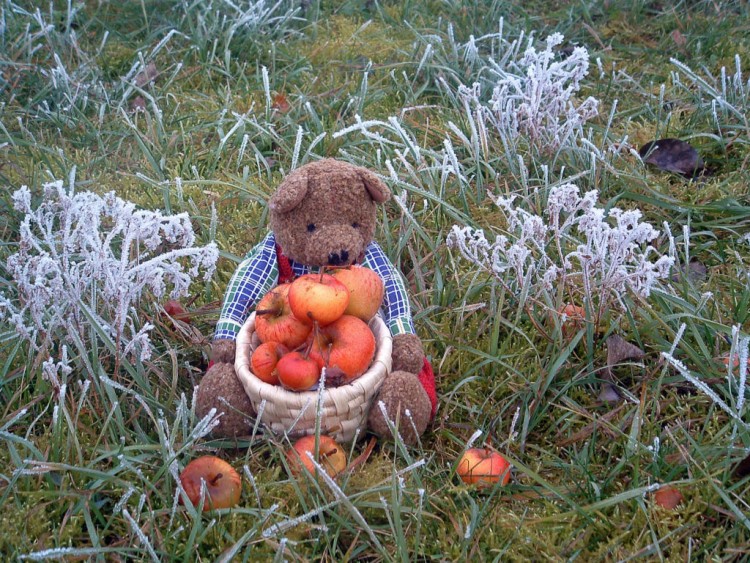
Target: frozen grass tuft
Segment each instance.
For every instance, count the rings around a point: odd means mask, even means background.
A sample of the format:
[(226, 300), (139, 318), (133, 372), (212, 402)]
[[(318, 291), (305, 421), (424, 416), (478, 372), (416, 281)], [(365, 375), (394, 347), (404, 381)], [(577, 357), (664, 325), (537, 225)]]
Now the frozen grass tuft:
[(578, 187), (572, 184), (549, 187), (545, 211), (540, 215), (526, 211), (524, 202), (516, 206), (514, 196), (497, 198), (496, 202), (506, 223), (506, 235), (496, 235), (494, 241), (488, 241), (483, 231), (464, 226), (454, 226), (447, 238), (448, 245), (458, 249), (464, 258), (491, 274), (522, 302), (527, 300), (560, 306), (564, 302), (582, 303), (586, 309), (594, 312), (597, 322), (605, 311), (615, 304), (625, 308), (624, 296), (629, 292), (636, 296), (646, 298), (657, 283), (668, 276), (674, 260), (668, 256), (661, 256), (651, 244), (660, 233), (648, 223), (641, 222), (642, 214), (637, 210), (624, 210), (614, 207), (606, 210), (598, 206), (596, 190), (581, 195)]
[(282, 0), (268, 2), (264, 0), (209, 0), (198, 2), (186, 0), (179, 0), (173, 8), (178, 27), (186, 36), (199, 55), (209, 61), (218, 57), (223, 59), (229, 69), (231, 59), (244, 58), (251, 53), (257, 51), (261, 42), (282, 37), (293, 32), (292, 24), (297, 20), (298, 9), (293, 2)]
[[(583, 79), (588, 75), (589, 57), (586, 47), (576, 46), (567, 58), (561, 59), (554, 50), (563, 43), (564, 37), (557, 33), (546, 38), (544, 50), (538, 50), (531, 44), (533, 36), (529, 38), (529, 46), (518, 60), (506, 57), (502, 64), (490, 59), (490, 84), (492, 91), (490, 99), (484, 99), (483, 90), (487, 87), (478, 81), (468, 87), (461, 84), (456, 95), (465, 104), (476, 122), (473, 129), (485, 131), (491, 127), (507, 147), (515, 147), (526, 143), (534, 150), (542, 154), (553, 154), (565, 146), (574, 146), (586, 122), (597, 116), (599, 103), (594, 97), (587, 97), (583, 102), (575, 103)], [(509, 52), (514, 52), (517, 46), (512, 43), (507, 47)]]
[[(16, 211), (24, 214), (17, 251), (9, 257), (6, 266), (16, 294), (0, 294), (0, 319), (12, 323), (19, 335), (38, 350), (66, 340), (76, 333), (80, 342), (87, 342), (91, 337), (114, 343), (116, 354), (137, 355), (142, 361), (149, 358), (152, 351), (149, 334), (154, 325), (142, 322), (136, 306), (149, 295), (156, 299), (186, 295), (194, 279), (201, 275), (208, 281), (214, 270), (219, 251), (214, 243), (196, 248), (193, 230), (187, 214), (168, 216), (156, 211), (143, 210), (111, 193), (102, 197), (91, 192), (75, 192), (58, 181), (44, 185), (41, 203), (33, 204), (31, 192), (25, 185), (13, 194)], [(98, 336), (91, 327), (99, 327)]]
[[(704, 76), (676, 58), (672, 58), (671, 62), (679, 71), (672, 71), (672, 80), (675, 88), (688, 94), (697, 104), (700, 112), (709, 114), (720, 137), (727, 137), (726, 142), (734, 142), (747, 143), (750, 136), (750, 123), (747, 118), (750, 113), (750, 77), (744, 78), (741, 59), (739, 54), (734, 55), (734, 69), (728, 69), (722, 65), (717, 77), (710, 73)], [(683, 75), (690, 83), (684, 84)]]

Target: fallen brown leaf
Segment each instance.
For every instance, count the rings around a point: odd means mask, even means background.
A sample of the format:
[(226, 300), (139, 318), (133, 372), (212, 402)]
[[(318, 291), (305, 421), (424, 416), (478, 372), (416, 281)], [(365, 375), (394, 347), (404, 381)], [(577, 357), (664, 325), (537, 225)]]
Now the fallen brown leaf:
[(645, 352), (635, 345), (630, 343), (619, 335), (612, 335), (606, 339), (607, 353), (607, 365), (608, 369), (626, 360), (640, 360), (645, 356)]
[(130, 108), (132, 112), (145, 111), (146, 109), (146, 103), (143, 97), (139, 95), (134, 98), (130, 103)]
[(283, 114), (287, 113), (291, 108), (291, 106), (288, 101), (285, 95), (281, 93), (277, 93), (273, 98), (272, 108)]
[(675, 509), (683, 500), (683, 495), (675, 488), (669, 485), (662, 486), (653, 493), (654, 502), (659, 506), (666, 509)]
[(361, 454), (350, 463), (347, 469), (350, 473), (359, 467), (359, 466), (364, 464), (370, 456), (376, 444), (377, 440), (375, 437), (371, 437), (371, 438), (367, 445)]
[(674, 42), (676, 46), (680, 49), (684, 49), (687, 44), (687, 40), (683, 34), (679, 30), (675, 29), (670, 34), (670, 36)]
[(734, 476), (740, 479), (750, 474), (750, 455), (748, 455), (737, 464), (734, 469)]
[(698, 177), (705, 169), (703, 159), (691, 145), (684, 141), (672, 138), (666, 138), (648, 142), (638, 150), (645, 163), (655, 166), (661, 170), (678, 173), (689, 178)]
[(688, 265), (680, 264), (677, 270), (671, 277), (672, 281), (676, 282), (680, 282), (686, 277), (688, 282), (695, 284), (699, 284), (705, 281), (707, 276), (707, 268), (702, 262), (696, 259), (691, 259)]
[(136, 74), (134, 81), (137, 87), (141, 88), (153, 81), (158, 77), (160, 73), (156, 66), (155, 62), (150, 62), (146, 67)]

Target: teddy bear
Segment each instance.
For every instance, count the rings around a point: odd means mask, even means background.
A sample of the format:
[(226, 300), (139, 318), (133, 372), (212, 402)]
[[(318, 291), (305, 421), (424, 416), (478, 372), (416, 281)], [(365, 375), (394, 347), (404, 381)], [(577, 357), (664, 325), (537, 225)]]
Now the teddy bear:
[(434, 417), (437, 404), (434, 373), (424, 353), (421, 341), (415, 332), (409, 301), (403, 278), (374, 239), (377, 219), (377, 206), (390, 198), (390, 190), (371, 170), (338, 160), (328, 158), (307, 164), (291, 172), (280, 184), (269, 200), (269, 231), (238, 266), (228, 285), (211, 348), (211, 363), (198, 388), (196, 398), (196, 413), (203, 418), (212, 408), (223, 413), (213, 435), (229, 438), (248, 434), (253, 422), (253, 408), (234, 369), (235, 343), (238, 332), (262, 296), (278, 284), (292, 281), (296, 277), (329, 266), (345, 266), (357, 264), (373, 269), (383, 280), (385, 292), (381, 313), (393, 337), (392, 370), (383, 383), (368, 415), (367, 426), (375, 435), (385, 438), (392, 436), (391, 426), (396, 424), (405, 443), (414, 444)]

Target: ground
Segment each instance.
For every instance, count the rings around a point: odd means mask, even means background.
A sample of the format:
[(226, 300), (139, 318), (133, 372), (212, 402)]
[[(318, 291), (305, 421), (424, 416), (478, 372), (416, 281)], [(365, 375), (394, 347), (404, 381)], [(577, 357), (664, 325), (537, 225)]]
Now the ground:
[[(505, 2), (264, 2), (176, 1), (44, 3), (3, 0), (1, 21), (0, 236), (0, 490), (2, 529), (0, 552), (14, 559), (364, 560), (691, 559), (739, 560), (750, 547), (746, 458), (750, 444), (745, 396), (750, 292), (750, 7), (741, 1)], [(266, 233), (267, 198), (289, 170), (320, 157), (336, 157), (370, 168), (386, 180), (396, 196), (382, 214), (377, 238), (409, 282), (416, 325), (437, 375), (440, 408), (418, 447), (380, 440), (365, 461), (332, 483), (292, 477), (284, 459), (290, 440), (262, 431), (237, 442), (211, 439), (192, 411), (192, 392), (205, 370), (213, 325), (235, 263)], [(108, 193), (164, 215), (188, 213), (197, 249), (214, 242), (221, 256), (207, 281), (197, 275), (181, 300), (191, 315), (189, 324), (164, 317), (164, 298), (145, 288), (126, 310), (139, 328), (150, 321), (150, 359), (124, 350), (134, 332), (108, 333), (115, 314), (94, 283), (69, 306), (78, 313), (74, 325), (20, 337), (12, 312), (24, 306), (23, 275), (8, 259), (22, 250), (24, 213), (11, 195), (28, 185), (33, 209), (43, 203), (43, 185), (56, 179), (76, 192)], [(582, 274), (582, 258), (563, 259), (588, 241), (580, 222), (524, 239), (530, 213), (550, 227), (550, 195), (570, 183), (582, 194), (596, 189), (597, 233), (612, 243), (649, 224), (655, 236), (635, 244), (597, 250), (601, 261)], [(178, 500), (176, 476), (191, 459), (210, 453), (228, 460), (243, 476), (243, 496), (237, 508), (200, 514)], [(495, 448), (513, 463), (511, 484), (479, 489), (462, 483), (455, 475), (456, 459), (470, 445)], [(664, 137), (688, 142), (706, 165), (684, 175), (645, 164), (639, 148)], [(498, 234), (530, 257), (516, 270), (504, 249), (495, 245), (496, 258), (466, 255), (453, 226), (481, 229), (490, 245)], [(674, 510), (659, 506), (653, 492), (669, 484), (683, 499)], [(571, 325), (557, 312), (572, 301), (583, 306), (583, 320)], [(634, 273), (663, 256), (670, 263), (648, 280)], [(616, 355), (613, 335), (633, 345), (641, 357)], [(642, 213), (629, 227), (618, 228), (615, 209)], [(547, 285), (539, 275), (553, 264), (567, 273)], [(368, 450), (368, 438), (346, 448), (353, 460)], [(599, 394), (612, 381), (619, 398), (606, 402)], [(620, 266), (631, 277), (618, 286), (613, 280)], [(560, 216), (571, 219), (594, 216), (581, 209)], [(497, 196), (516, 196), (508, 208), (498, 204)], [(110, 247), (118, 253), (127, 242), (116, 237)], [(544, 101), (534, 112), (523, 108), (535, 99)], [(554, 32), (563, 38), (544, 51)], [(584, 114), (589, 96), (597, 111)], [(64, 225), (51, 222), (52, 239)], [(33, 279), (40, 288), (52, 278)]]

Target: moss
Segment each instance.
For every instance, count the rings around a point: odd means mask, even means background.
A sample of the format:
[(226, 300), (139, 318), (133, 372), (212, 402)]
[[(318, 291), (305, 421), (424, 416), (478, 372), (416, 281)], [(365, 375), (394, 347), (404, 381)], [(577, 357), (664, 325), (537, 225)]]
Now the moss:
[(136, 59), (137, 51), (130, 45), (116, 39), (110, 39), (105, 45), (97, 60), (102, 73), (102, 78), (106, 81), (113, 81), (118, 80), (123, 77), (130, 71), (132, 66)]
[[(5, 531), (0, 538), (0, 552), (7, 554), (21, 554), (53, 547), (69, 545), (85, 537), (85, 525), (82, 515), (71, 515), (69, 511), (74, 501), (61, 502), (55, 493), (42, 486), (41, 490), (23, 492), (19, 491), (5, 502), (13, 504), (13, 510), (3, 510), (0, 516), (0, 523)], [(65, 521), (65, 527), (58, 527), (61, 521)]]

